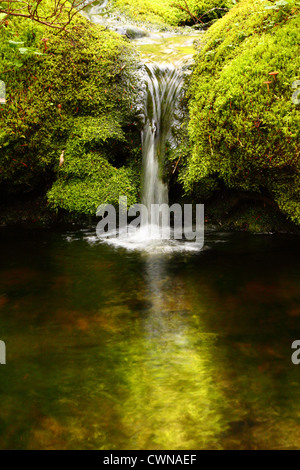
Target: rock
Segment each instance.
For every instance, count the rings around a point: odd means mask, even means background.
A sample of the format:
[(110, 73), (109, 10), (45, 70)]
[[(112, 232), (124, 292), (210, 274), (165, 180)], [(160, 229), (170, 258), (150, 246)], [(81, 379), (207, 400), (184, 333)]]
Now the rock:
[(136, 39), (149, 36), (149, 33), (146, 31), (142, 29), (135, 26), (129, 25), (128, 26), (124, 26), (124, 27), (126, 31), (126, 35), (131, 39)]

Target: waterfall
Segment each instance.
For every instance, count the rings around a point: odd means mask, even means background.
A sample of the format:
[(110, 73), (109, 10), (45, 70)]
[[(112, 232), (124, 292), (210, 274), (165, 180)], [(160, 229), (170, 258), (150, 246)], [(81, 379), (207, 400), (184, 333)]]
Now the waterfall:
[[(198, 251), (202, 249), (202, 244), (196, 243), (191, 243), (170, 237), (171, 230), (168, 219), (166, 225), (158, 206), (164, 204), (168, 204), (168, 185), (163, 179), (162, 174), (163, 166), (165, 165), (166, 147), (168, 142), (173, 146), (177, 144), (172, 134), (172, 128), (178, 118), (177, 114), (180, 95), (182, 90), (184, 79), (184, 74), (181, 68), (177, 68), (171, 64), (164, 64), (146, 63), (145, 68), (145, 74), (146, 88), (144, 106), (144, 114), (145, 120), (142, 132), (142, 193), (141, 202), (147, 209), (145, 217), (141, 210), (139, 225), (134, 225), (132, 232), (130, 224), (119, 229), (117, 238), (114, 229), (109, 237), (105, 237), (106, 243), (131, 250), (139, 250), (153, 254), (160, 253), (168, 253), (178, 251)], [(151, 210), (155, 204), (155, 210)]]
[(108, 0), (100, 1), (100, 2), (96, 2), (92, 4), (89, 4), (87, 0), (87, 5), (85, 11), (82, 11), (83, 15), (84, 14), (95, 23), (100, 23), (100, 24), (104, 22), (101, 17), (107, 13), (106, 8), (108, 4)]
[(93, 4), (92, 3), (91, 11), (90, 9), (90, 14), (98, 14), (105, 9), (108, 3), (108, 0), (105, 0), (99, 3)]
[(161, 171), (164, 163), (166, 145), (171, 133), (171, 129), (174, 119), (174, 114), (180, 93), (182, 88), (183, 80), (181, 70), (170, 64), (145, 64), (146, 72), (146, 82), (147, 88), (145, 102), (145, 124), (142, 133), (142, 202), (147, 208), (150, 215), (151, 204), (159, 204), (168, 203), (168, 186), (162, 179)]

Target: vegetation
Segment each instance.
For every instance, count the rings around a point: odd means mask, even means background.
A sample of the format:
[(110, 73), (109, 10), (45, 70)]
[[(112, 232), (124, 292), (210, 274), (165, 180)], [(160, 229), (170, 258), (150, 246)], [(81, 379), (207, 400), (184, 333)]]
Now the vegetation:
[[(6, 104), (0, 108), (1, 129), (0, 134), (0, 189), (3, 194), (22, 194), (49, 191), (49, 206), (84, 213), (93, 213), (100, 203), (114, 202), (116, 187), (122, 188), (122, 194), (127, 194), (130, 202), (136, 198), (139, 185), (131, 166), (138, 171), (139, 155), (131, 150), (137, 145), (132, 123), (134, 103), (136, 98), (134, 70), (137, 66), (134, 51), (128, 40), (99, 26), (90, 24), (85, 18), (77, 16), (73, 20), (69, 30), (62, 35), (39, 24), (21, 19), (9, 20), (8, 24), (2, 26), (0, 48), (0, 53), (3, 58), (0, 65), (0, 78), (6, 85)], [(127, 143), (126, 134), (131, 139)]]
[(234, 0), (224, 0), (220, 1), (216, 0), (114, 0), (114, 5), (121, 11), (136, 21), (157, 23), (158, 24), (168, 24), (174, 26), (187, 24), (191, 25), (197, 23), (204, 23), (221, 16), (237, 2)]
[[(299, 2), (295, 0), (249, 0), (216, 2), (212, 1), (182, 0), (114, 0), (115, 7), (138, 19), (175, 25), (209, 20), (224, 13), (220, 8), (231, 9), (210, 28), (199, 46), (194, 69), (187, 93), (189, 112), (178, 133), (183, 144), (167, 154), (173, 166), (164, 169), (171, 181), (171, 196), (178, 198), (183, 187), (186, 201), (206, 201), (221, 193), (229, 202), (233, 191), (233, 206), (241, 193), (244, 206), (252, 196), (255, 204), (253, 220), (261, 220), (259, 204), (268, 205), (272, 212), (278, 208), (294, 222), (300, 224), (299, 111)], [(0, 196), (47, 195), (49, 207), (55, 210), (62, 209), (73, 214), (93, 214), (100, 203), (117, 204), (120, 193), (127, 195), (129, 205), (138, 201), (141, 155), (139, 131), (134, 124), (140, 86), (137, 81), (139, 67), (133, 47), (127, 39), (98, 25), (93, 25), (80, 15), (75, 15), (66, 31), (61, 33), (35, 21), (10, 17), (0, 24), (1, 32), (0, 99), (6, 86), (6, 104), (0, 104)], [(53, 0), (42, 0), (47, 13), (53, 10)]]
[(191, 148), (187, 155), (186, 146), (182, 153), (184, 163), (181, 164), (180, 179), (187, 194), (192, 195), (207, 190), (210, 194), (220, 182), (228, 188), (256, 193), (276, 203), (293, 222), (300, 223), (300, 189), (299, 132), (299, 107), (292, 98), (294, 82), (300, 78), (299, 34), (299, 2), (292, 0), (280, 0), (274, 3), (258, 0), (243, 0), (209, 29), (204, 46), (199, 51), (189, 91), (190, 103), (189, 135)]
[(30, 0), (8, 0), (0, 3), (0, 24), (6, 22), (11, 17), (17, 17), (26, 18), (53, 28), (63, 30), (72, 22), (73, 17), (90, 3), (94, 1), (78, 0), (72, 0), (69, 2), (62, 0), (57, 0), (51, 3), (47, 0), (40, 0), (36, 1)]
[(129, 206), (137, 202), (137, 193), (139, 186), (139, 174), (135, 169), (122, 166), (118, 168), (114, 167), (109, 161), (120, 160), (120, 154), (115, 154), (121, 144), (126, 145), (126, 139), (119, 123), (106, 116), (102, 116), (98, 118), (91, 118), (83, 117), (75, 119), (73, 131), (66, 145), (66, 150), (63, 155), (65, 162), (62, 164), (58, 179), (48, 193), (48, 198), (51, 205), (56, 208), (63, 208), (69, 211), (75, 211), (79, 213), (89, 213), (94, 215), (99, 204), (112, 204), (117, 206), (119, 202), (119, 195), (127, 195)]

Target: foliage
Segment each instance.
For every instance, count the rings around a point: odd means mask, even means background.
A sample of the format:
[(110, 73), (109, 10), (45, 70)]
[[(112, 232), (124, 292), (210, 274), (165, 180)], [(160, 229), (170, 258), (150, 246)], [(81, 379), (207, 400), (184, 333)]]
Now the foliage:
[[(89, 166), (89, 177), (84, 178), (80, 177), (73, 177), (65, 180), (61, 177), (56, 181), (51, 189), (48, 193), (48, 198), (50, 205), (54, 208), (61, 208), (71, 212), (95, 215), (97, 207), (101, 204), (111, 204), (117, 206), (119, 202), (119, 195), (127, 195), (129, 205), (137, 203), (137, 188), (132, 182), (134, 176), (129, 169), (123, 167), (119, 169), (115, 168), (107, 162), (107, 160), (99, 155), (91, 154), (85, 156), (85, 161), (82, 167)], [(83, 163), (81, 159), (75, 163)]]
[[(11, 20), (8, 25), (2, 26), (0, 46), (0, 53), (3, 59), (0, 65), (0, 79), (6, 83), (6, 104), (0, 108), (1, 129), (0, 134), (0, 187), (8, 193), (50, 189), (56, 173), (65, 172), (58, 164), (61, 154), (65, 151), (67, 169), (74, 151), (74, 167), (82, 141), (88, 142), (80, 157), (82, 175), (91, 163), (90, 152), (99, 152), (103, 159), (110, 157), (112, 164), (118, 167), (125, 164), (130, 166), (131, 148), (124, 153), (123, 147), (128, 147), (123, 130), (132, 123), (136, 97), (135, 86), (136, 76), (134, 71), (137, 67), (135, 53), (128, 40), (97, 25), (92, 25), (84, 18), (76, 16), (69, 30), (63, 34), (47, 30), (41, 25), (21, 19)], [(122, 194), (127, 187), (132, 195), (133, 191), (124, 170), (118, 170), (106, 164), (102, 160), (98, 167), (99, 181), (107, 175), (115, 186), (116, 175), (121, 178), (124, 173), (124, 183), (120, 187)], [(63, 193), (51, 192), (51, 204), (55, 207), (71, 207), (70, 196), (74, 188), (74, 183), (69, 176), (63, 184), (67, 201), (63, 202)], [(95, 200), (101, 195), (97, 189), (91, 199)], [(90, 194), (96, 186), (94, 182), (89, 190)], [(72, 147), (72, 139), (76, 140), (78, 145)], [(76, 174), (76, 184), (81, 179), (80, 175)], [(74, 209), (78, 209), (79, 203), (74, 201)], [(62, 181), (61, 176), (55, 188), (58, 188)], [(25, 54), (20, 51), (20, 47), (26, 48)], [(11, 47), (12, 41), (19, 44)], [(67, 183), (72, 188), (67, 190)], [(118, 161), (119, 153), (122, 158)]]
[[(143, 21), (161, 24), (165, 24), (166, 23), (175, 26), (185, 24), (194, 24), (195, 22), (191, 17), (190, 13), (186, 12), (186, 3), (188, 6), (188, 10), (197, 17), (199, 17), (211, 9), (218, 7), (224, 7), (231, 8), (236, 3), (235, 0), (222, 0), (221, 2), (217, 0), (188, 0), (187, 2), (183, 0), (114, 0), (114, 4), (118, 9), (137, 21)], [(216, 11), (203, 18), (203, 22), (219, 17), (225, 11)]]
[(118, 205), (119, 201), (119, 195), (127, 195), (129, 206), (137, 202), (137, 191), (139, 184), (138, 178), (134, 171), (127, 167), (115, 168), (108, 160), (115, 160), (118, 146), (114, 149), (115, 142), (126, 142), (125, 136), (119, 124), (104, 116), (97, 118), (84, 117), (75, 120), (73, 130), (66, 145), (66, 149), (63, 154), (64, 160), (59, 173), (59, 177), (48, 193), (48, 199), (51, 206), (55, 208), (62, 208), (71, 212), (94, 214), (100, 203)]
[[(300, 62), (299, 51), (299, 3), (293, 0), (277, 2), (273, 5), (260, 0), (243, 0), (212, 27), (207, 34), (205, 44), (198, 54), (189, 93), (190, 99), (190, 119), (189, 132), (192, 148), (192, 155), (185, 160), (186, 166), (182, 164), (180, 178), (187, 193), (192, 193), (198, 185), (209, 177), (218, 177), (230, 188), (260, 192), (271, 196), (285, 213), (294, 221), (300, 223), (299, 160), (299, 108), (292, 101), (292, 85), (299, 77)], [(277, 75), (269, 75), (278, 71)]]
[(7, 0), (0, 2), (0, 24), (6, 22), (11, 17), (19, 17), (26, 18), (49, 27), (61, 30), (64, 30), (72, 21), (73, 17), (90, 3), (93, 3), (94, 0), (90, 1), (84, 0), (71, 0), (67, 2), (64, 0)]
[(213, 20), (217, 19), (222, 16), (237, 2), (234, 0), (223, 0), (219, 1), (213, 0), (179, 0), (173, 2), (171, 6), (180, 11), (182, 16), (179, 21), (182, 23), (206, 23)]

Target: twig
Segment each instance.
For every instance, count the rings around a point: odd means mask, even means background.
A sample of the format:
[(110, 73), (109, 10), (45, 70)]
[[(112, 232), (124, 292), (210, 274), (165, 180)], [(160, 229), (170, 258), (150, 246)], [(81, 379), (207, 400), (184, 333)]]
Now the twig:
[(186, 0), (184, 0), (185, 6), (185, 7), (178, 3), (173, 3), (172, 6), (186, 12), (191, 17), (195, 24), (196, 23), (204, 23), (204, 21), (202, 21), (202, 18), (212, 12), (217, 10), (224, 11), (229, 11), (229, 9), (228, 8), (216, 7), (209, 10), (204, 13), (199, 17), (196, 17), (191, 11)]
[(0, 7), (0, 14), (6, 14), (7, 16), (0, 23), (0, 24), (10, 16), (27, 18), (44, 25), (55, 29), (64, 30), (71, 22), (74, 16), (75, 15), (86, 7), (94, 2), (94, 0), (72, 0), (69, 2), (66, 0), (55, 0), (54, 2), (53, 9), (47, 14), (40, 12), (40, 6), (46, 3), (42, 0), (8, 0), (5, 2), (6, 8)]

